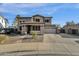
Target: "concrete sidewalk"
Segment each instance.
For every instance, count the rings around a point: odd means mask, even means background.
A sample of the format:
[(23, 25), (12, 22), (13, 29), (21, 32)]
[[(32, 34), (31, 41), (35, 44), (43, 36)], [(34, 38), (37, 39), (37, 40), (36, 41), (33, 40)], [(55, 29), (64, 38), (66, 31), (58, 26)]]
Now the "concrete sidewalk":
[(78, 45), (75, 41), (74, 43), (74, 40), (67, 40), (70, 38), (62, 38), (60, 35), (56, 34), (45, 34), (44, 37), (44, 41), (42, 42), (35, 42), (31, 43), (33, 42), (29, 43), (28, 42), (26, 43), (18, 43), (14, 44), (0, 45), (0, 55), (7, 55), (5, 56), (9, 55), (16, 56), (21, 55), (25, 55), (23, 56), (28, 55), (37, 55), (35, 56), (41, 55), (45, 55), (56, 56), (58, 56), (56, 55), (61, 56), (59, 55), (64, 56), (62, 55), (67, 56), (71, 55), (69, 56), (75, 55), (73, 56), (78, 55), (79, 57), (79, 43)]

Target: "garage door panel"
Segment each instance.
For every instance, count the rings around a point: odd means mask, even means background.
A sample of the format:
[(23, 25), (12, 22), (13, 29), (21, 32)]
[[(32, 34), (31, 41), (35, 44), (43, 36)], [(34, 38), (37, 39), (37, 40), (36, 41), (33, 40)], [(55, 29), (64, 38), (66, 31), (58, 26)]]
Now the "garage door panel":
[(45, 29), (45, 33), (56, 33), (56, 29)]

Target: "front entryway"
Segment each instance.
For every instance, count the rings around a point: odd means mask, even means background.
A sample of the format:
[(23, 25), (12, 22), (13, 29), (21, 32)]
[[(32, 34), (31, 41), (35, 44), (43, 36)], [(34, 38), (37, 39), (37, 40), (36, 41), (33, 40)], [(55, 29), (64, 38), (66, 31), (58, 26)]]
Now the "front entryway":
[(31, 26), (29, 25), (27, 25), (27, 34), (30, 34), (31, 28)]

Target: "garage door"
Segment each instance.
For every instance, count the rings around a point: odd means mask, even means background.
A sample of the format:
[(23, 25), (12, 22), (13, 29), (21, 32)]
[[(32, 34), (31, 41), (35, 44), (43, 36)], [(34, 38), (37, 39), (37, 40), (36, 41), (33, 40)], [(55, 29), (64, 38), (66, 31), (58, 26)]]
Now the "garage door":
[(46, 35), (48, 33), (49, 34), (56, 33), (56, 29), (45, 29), (44, 33), (45, 31)]

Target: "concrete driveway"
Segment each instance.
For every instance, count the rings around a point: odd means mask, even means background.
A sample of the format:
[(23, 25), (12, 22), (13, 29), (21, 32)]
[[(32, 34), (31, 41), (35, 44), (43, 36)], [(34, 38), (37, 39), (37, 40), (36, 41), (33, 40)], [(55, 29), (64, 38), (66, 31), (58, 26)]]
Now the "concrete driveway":
[(60, 33), (59, 35), (63, 37), (64, 38), (75, 38), (79, 39), (79, 35), (73, 34), (72, 34)]
[[(70, 40), (70, 38), (64, 38), (62, 37), (58, 34), (46, 34), (45, 33), (43, 42), (35, 42), (27, 43), (29, 42), (25, 43), (20, 43), (12, 44), (0, 45), (0, 55), (4, 55), (2, 56), (6, 55), (13, 56), (19, 56), (21, 55), (25, 56), (30, 55), (37, 56), (41, 55), (41, 56), (45, 55), (44, 56), (48, 55), (49, 56), (77, 56), (78, 55), (79, 57), (79, 44), (77, 44), (74, 40)], [(73, 37), (72, 39), (74, 39)]]

